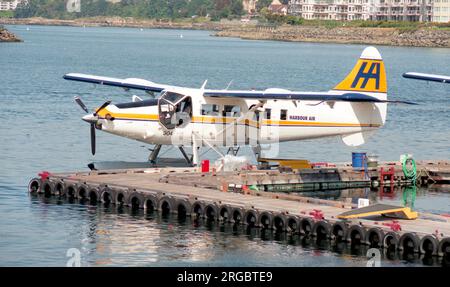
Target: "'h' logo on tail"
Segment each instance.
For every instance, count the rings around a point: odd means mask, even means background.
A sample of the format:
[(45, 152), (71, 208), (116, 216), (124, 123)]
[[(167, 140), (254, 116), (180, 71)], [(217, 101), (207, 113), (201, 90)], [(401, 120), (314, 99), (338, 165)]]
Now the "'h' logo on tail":
[(375, 89), (379, 91), (380, 85), (380, 63), (376, 62), (372, 62), (368, 72), (364, 72), (368, 63), (369, 62), (363, 62), (354, 80), (351, 85), (351, 88), (356, 88), (360, 79), (364, 79), (363, 80), (360, 86), (360, 89), (365, 89), (367, 84), (368, 83), (370, 79), (374, 79), (376, 81), (375, 84)]

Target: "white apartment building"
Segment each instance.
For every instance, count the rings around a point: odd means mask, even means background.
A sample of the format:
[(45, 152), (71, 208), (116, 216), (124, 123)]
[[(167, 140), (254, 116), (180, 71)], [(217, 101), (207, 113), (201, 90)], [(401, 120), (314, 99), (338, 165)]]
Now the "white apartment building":
[(15, 0), (11, 1), (0, 1), (0, 11), (6, 11), (15, 10), (18, 4), (21, 3), (21, 0)]
[[(432, 21), (432, 0), (290, 0), (288, 13), (300, 16), (305, 19), (352, 20), (387, 20), (420, 21)], [(439, 0), (442, 1), (450, 1), (450, 0)]]
[(383, 20), (406, 21), (415, 21), (428, 22), (432, 20), (432, 0), (374, 0), (375, 9), (374, 10), (375, 14), (372, 19), (375, 20)]
[(374, 0), (290, 0), (289, 3), (288, 13), (291, 14), (300, 16), (305, 19), (339, 20), (370, 20), (370, 7), (369, 2)]
[(439, 22), (443, 23), (450, 22), (450, 0), (435, 0), (433, 1), (432, 18), (433, 16), (432, 21), (435, 22)]

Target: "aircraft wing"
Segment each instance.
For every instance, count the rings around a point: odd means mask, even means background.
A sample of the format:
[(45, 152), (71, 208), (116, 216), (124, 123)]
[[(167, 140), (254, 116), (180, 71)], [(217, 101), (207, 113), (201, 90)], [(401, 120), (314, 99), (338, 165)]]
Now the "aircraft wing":
[(160, 92), (166, 88), (166, 85), (158, 84), (147, 80), (136, 78), (131, 78), (123, 79), (92, 75), (76, 73), (70, 73), (63, 76), (63, 78), (67, 80), (84, 82), (110, 86), (121, 87), (127, 89), (133, 89), (149, 91), (154, 92)]
[(405, 78), (415, 79), (422, 80), (432, 81), (446, 83), (450, 83), (450, 76), (439, 75), (433, 74), (420, 73), (412, 72), (407, 72), (409, 73), (404, 73), (403, 76)]
[(381, 100), (375, 97), (366, 94), (351, 92), (340, 94), (323, 92), (325, 93), (303, 92), (294, 92), (286, 90), (279, 90), (277, 89), (273, 90), (269, 89), (264, 91), (254, 91), (210, 90), (205, 90), (204, 95), (205, 97), (226, 98), (236, 98), (262, 100), (295, 100), (318, 101), (332, 101), (355, 102), (389, 103), (415, 104), (417, 103), (403, 101), (389, 100)]

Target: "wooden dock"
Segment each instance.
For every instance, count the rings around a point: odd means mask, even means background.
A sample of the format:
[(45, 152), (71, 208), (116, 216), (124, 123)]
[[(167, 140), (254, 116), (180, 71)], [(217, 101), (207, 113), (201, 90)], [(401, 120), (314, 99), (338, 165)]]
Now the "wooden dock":
[[(378, 216), (363, 219), (337, 220), (338, 215), (355, 207), (350, 202), (325, 200), (267, 190), (261, 187), (282, 184), (302, 184), (308, 173), (303, 173), (303, 178), (297, 174), (288, 172), (252, 170), (247, 171), (215, 173), (200, 173), (196, 168), (150, 168), (49, 174), (45, 173), (31, 180), (29, 186), (30, 193), (42, 193), (48, 196), (58, 196), (83, 200), (99, 204), (126, 205), (134, 209), (155, 210), (162, 213), (172, 213), (182, 216), (202, 217), (209, 220), (238, 223), (283, 232), (297, 233), (311, 237), (346, 242), (353, 245), (362, 244), (376, 248), (397, 249), (403, 252), (419, 253), (432, 256), (450, 256), (450, 218), (445, 216), (421, 213), (416, 220), (404, 220)], [(335, 175), (332, 171), (327, 171), (320, 175), (332, 179)]]

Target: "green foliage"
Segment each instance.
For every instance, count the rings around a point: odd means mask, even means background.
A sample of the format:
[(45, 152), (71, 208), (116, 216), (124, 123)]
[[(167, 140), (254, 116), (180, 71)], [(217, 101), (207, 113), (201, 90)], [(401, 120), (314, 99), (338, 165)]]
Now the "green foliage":
[(12, 11), (0, 11), (0, 18), (12, 18), (14, 16), (14, 12)]
[(272, 0), (258, 0), (256, 3), (256, 10), (259, 12), (261, 12), (261, 9), (266, 8), (272, 3)]
[(261, 18), (259, 22), (264, 22), (279, 25), (283, 24), (294, 25), (299, 25), (313, 27), (322, 27), (330, 29), (340, 27), (374, 28), (394, 28), (398, 30), (402, 33), (414, 32), (421, 28), (450, 29), (450, 23), (431, 23), (403, 21), (374, 21), (366, 20), (368, 21), (360, 20), (349, 21), (327, 20), (308, 20), (292, 15), (283, 15), (271, 13), (267, 8), (261, 8), (260, 13)]
[(446, 29), (450, 28), (450, 22), (446, 22), (448, 23), (433, 23), (436, 28), (441, 28)]
[(300, 17), (289, 15), (286, 18), (286, 24), (293, 25), (302, 25), (304, 23), (304, 19)]
[(274, 24), (282, 24), (297, 25), (301, 25), (304, 23), (304, 19), (300, 17), (291, 15), (284, 15), (271, 13), (266, 7), (260, 10), (260, 13), (262, 17), (263, 17), (265, 21)]
[(411, 21), (384, 21), (358, 20), (348, 21), (326, 20), (305, 20), (304, 25), (310, 26), (314, 26), (330, 28), (343, 27), (350, 27), (373, 28), (395, 28), (403, 30), (413, 30), (430, 25), (434, 27), (435, 23), (409, 22)]
[(65, 19), (85, 17), (104, 16), (118, 16), (123, 17), (146, 18), (171, 19), (204, 17), (209, 16), (215, 19), (240, 16), (244, 14), (241, 0), (123, 0), (117, 3), (113, 3), (102, 0), (81, 0), (81, 11), (76, 13), (69, 13), (66, 9), (66, 0), (28, 0), (28, 2), (21, 5), (14, 14), (15, 18), (39, 17)]

